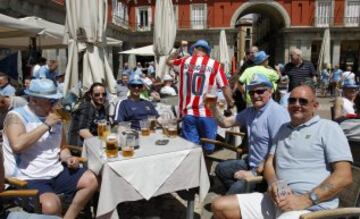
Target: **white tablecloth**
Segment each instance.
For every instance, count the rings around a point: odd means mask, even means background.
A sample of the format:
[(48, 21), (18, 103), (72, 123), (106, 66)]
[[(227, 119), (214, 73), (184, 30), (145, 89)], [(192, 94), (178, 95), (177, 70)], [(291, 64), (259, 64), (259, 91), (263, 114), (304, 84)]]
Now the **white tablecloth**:
[(135, 150), (135, 154), (133, 158), (123, 158), (120, 152), (117, 160), (107, 160), (104, 154), (103, 147), (99, 139), (95, 137), (86, 140), (84, 144), (83, 156), (88, 158), (88, 168), (98, 175), (102, 177), (97, 213), (97, 218), (118, 218), (116, 207), (121, 202), (145, 199), (163, 194), (196, 187), (200, 187), (200, 201), (203, 201), (210, 187), (207, 171), (201, 147), (179, 137), (174, 138), (170, 138), (170, 142), (164, 146), (159, 146), (155, 145), (155, 141), (164, 137), (158, 132), (146, 137), (140, 137), (140, 149)]

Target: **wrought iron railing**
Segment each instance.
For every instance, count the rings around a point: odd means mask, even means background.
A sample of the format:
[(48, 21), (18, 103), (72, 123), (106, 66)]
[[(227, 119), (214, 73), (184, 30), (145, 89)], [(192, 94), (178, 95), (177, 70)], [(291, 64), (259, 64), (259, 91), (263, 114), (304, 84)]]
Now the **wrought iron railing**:
[(125, 19), (125, 18), (114, 15), (112, 17), (112, 23), (116, 25), (120, 26), (127, 29), (129, 28), (129, 23), (128, 19)]
[(314, 21), (314, 25), (318, 27), (324, 27), (333, 26), (334, 22), (334, 18), (332, 17), (327, 16), (323, 17), (315, 17)]
[(347, 26), (360, 26), (360, 18), (359, 16), (357, 17), (344, 17), (344, 25)]

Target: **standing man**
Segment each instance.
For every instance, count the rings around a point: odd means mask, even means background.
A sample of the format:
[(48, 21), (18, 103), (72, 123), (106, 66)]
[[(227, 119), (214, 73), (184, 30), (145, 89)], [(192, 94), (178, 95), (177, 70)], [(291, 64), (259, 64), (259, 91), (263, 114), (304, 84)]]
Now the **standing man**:
[[(352, 183), (351, 163), (352, 157), (348, 142), (340, 126), (336, 123), (319, 117), (315, 112), (319, 105), (316, 99), (315, 90), (305, 85), (294, 88), (290, 95), (288, 109), (292, 120), (280, 128), (265, 164), (264, 176), (269, 186), (267, 193), (260, 193), (242, 194), (222, 197), (213, 201), (212, 208), (215, 219), (240, 219), (264, 219), (294, 219), (307, 212), (337, 208), (339, 204), (337, 196), (343, 189)], [(279, 179), (287, 183), (287, 188), (283, 194), (277, 194), (277, 187)]]
[(41, 66), (39, 70), (37, 72), (35, 76), (34, 74), (34, 78), (45, 78), (50, 79), (54, 81), (56, 81), (57, 72), (56, 71), (58, 67), (58, 61), (56, 60), (49, 60), (47, 65), (45, 65)]
[(8, 76), (4, 73), (0, 72), (0, 95), (5, 96), (11, 96), (15, 95), (16, 91), (16, 90), (9, 82), (9, 80)]
[[(172, 56), (170, 56), (167, 62), (179, 75), (179, 110), (183, 123), (181, 135), (186, 139), (197, 144), (200, 144), (200, 138), (204, 138), (215, 139), (217, 131), (217, 125), (215, 120), (212, 116), (210, 109), (204, 105), (203, 96), (211, 90), (216, 85), (222, 89), (228, 105), (230, 108), (234, 106), (234, 102), (231, 96), (232, 95), (224, 72), (219, 62), (209, 57), (211, 49), (206, 40), (198, 40), (190, 49), (189, 53), (193, 56), (176, 59)], [(202, 146), (206, 153), (212, 153), (216, 147), (212, 144), (206, 144)]]
[(341, 86), (341, 82), (342, 76), (343, 71), (339, 68), (339, 64), (336, 64), (334, 67), (334, 68), (331, 75), (330, 76), (330, 88), (331, 96), (339, 96), (339, 91)]
[(129, 75), (127, 73), (123, 72), (121, 75), (121, 79), (117, 81), (117, 96), (119, 100), (122, 100), (127, 98), (129, 90), (128, 87)]
[(298, 86), (305, 81), (306, 78), (310, 78), (314, 80), (315, 83), (316, 81), (316, 73), (315, 69), (313, 65), (310, 61), (304, 60), (303, 60), (302, 55), (302, 51), (296, 48), (291, 50), (290, 54), (291, 62), (290, 62), (285, 65), (283, 74), (288, 76), (289, 78), (289, 86), (288, 91), (291, 92), (294, 88)]
[(218, 176), (228, 190), (226, 194), (237, 194), (245, 192), (245, 179), (262, 173), (263, 169), (263, 165), (267, 155), (274, 141), (278, 131), (282, 125), (290, 120), (289, 116), (286, 110), (272, 99), (272, 84), (266, 76), (260, 73), (255, 75), (253, 79), (246, 87), (250, 95), (253, 106), (245, 109), (235, 116), (227, 117), (223, 117), (220, 112), (216, 109), (216, 104), (212, 104), (210, 108), (218, 123), (222, 127), (242, 126), (242, 128), (246, 128), (248, 134), (249, 156), (245, 159), (224, 161), (218, 164), (215, 171), (217, 176)]

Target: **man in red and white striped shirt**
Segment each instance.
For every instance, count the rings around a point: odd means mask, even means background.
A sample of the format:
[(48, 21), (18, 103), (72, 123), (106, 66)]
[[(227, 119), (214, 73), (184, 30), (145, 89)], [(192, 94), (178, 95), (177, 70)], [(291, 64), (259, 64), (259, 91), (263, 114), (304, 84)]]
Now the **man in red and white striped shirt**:
[[(209, 57), (211, 49), (205, 40), (198, 40), (190, 49), (189, 53), (193, 56), (188, 56), (178, 59), (169, 58), (168, 63), (179, 75), (179, 110), (183, 122), (181, 135), (186, 139), (198, 144), (200, 143), (200, 138), (216, 139), (217, 125), (212, 115), (210, 110), (204, 103), (203, 97), (215, 86), (222, 89), (224, 95), (229, 107), (233, 107), (234, 103), (230, 89), (225, 74), (221, 65), (219, 62)], [(206, 153), (211, 153), (215, 149), (214, 145), (210, 144), (205, 144), (203, 147)]]

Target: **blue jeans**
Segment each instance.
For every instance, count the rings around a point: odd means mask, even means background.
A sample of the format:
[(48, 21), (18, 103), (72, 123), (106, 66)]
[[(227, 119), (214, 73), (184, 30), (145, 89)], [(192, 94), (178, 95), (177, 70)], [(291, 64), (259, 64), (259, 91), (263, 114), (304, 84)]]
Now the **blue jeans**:
[[(203, 138), (216, 139), (217, 129), (217, 124), (214, 118), (208, 117), (197, 117), (189, 115), (187, 115), (182, 118), (182, 127), (181, 136), (186, 139), (194, 143), (199, 144), (200, 144), (200, 138)], [(206, 143), (202, 146), (206, 153), (210, 153), (214, 151), (215, 147), (215, 145)]]
[(228, 190), (226, 194), (228, 195), (244, 193), (246, 188), (245, 187), (246, 185), (245, 180), (239, 180), (234, 178), (235, 171), (236, 172), (240, 170), (249, 170), (248, 162), (245, 160), (227, 160), (220, 163), (216, 166), (215, 172), (218, 177), (222, 182), (224, 185)]

